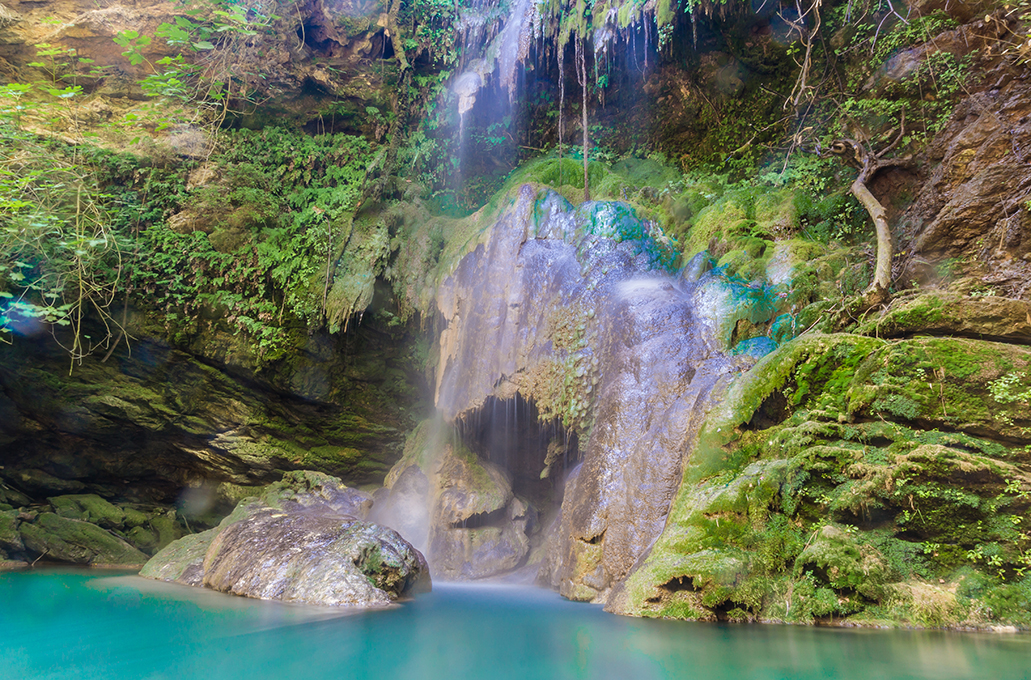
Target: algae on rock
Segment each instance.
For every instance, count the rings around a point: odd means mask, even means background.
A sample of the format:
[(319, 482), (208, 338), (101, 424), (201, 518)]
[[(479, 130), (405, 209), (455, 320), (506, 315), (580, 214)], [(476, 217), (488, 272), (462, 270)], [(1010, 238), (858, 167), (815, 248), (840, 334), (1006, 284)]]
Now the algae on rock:
[(1031, 620), (1011, 606), (993, 609), (989, 602), (1027, 598), (1028, 541), (1024, 525), (1031, 502), (1026, 408), (995, 399), (988, 387), (1002, 376), (1024, 371), (1031, 359), (1029, 348), (970, 339), (920, 338), (895, 342), (845, 334), (802, 336), (769, 355), (732, 383), (708, 415), (663, 533), (608, 604), (611, 610), (627, 614), (704, 619), (774, 620), (807, 623), (840, 619), (859, 624), (986, 627), (996, 623), (1031, 624)]

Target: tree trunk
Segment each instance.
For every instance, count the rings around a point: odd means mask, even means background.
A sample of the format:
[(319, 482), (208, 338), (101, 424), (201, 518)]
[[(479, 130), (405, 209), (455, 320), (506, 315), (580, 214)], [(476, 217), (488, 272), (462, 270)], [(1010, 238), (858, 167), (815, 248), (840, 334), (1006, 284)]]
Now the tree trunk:
[[(863, 145), (852, 139), (843, 139), (834, 141), (828, 152), (837, 156), (846, 164), (859, 170), (858, 176), (851, 186), (851, 192), (861, 204), (874, 222), (876, 238), (876, 260), (873, 280), (863, 295), (870, 307), (886, 302), (890, 296), (889, 291), (891, 280), (891, 264), (893, 253), (890, 230), (885, 208), (869, 189), (867, 183), (882, 166), (880, 158), (869, 153)], [(884, 161), (884, 165), (892, 164), (892, 161)]]
[(851, 192), (864, 207), (874, 222), (876, 237), (876, 261), (873, 279), (870, 286), (866, 292), (867, 297), (876, 304), (882, 302), (887, 299), (891, 280), (891, 263), (893, 252), (890, 229), (888, 223), (885, 208), (872, 193), (866, 185), (865, 173), (861, 171), (859, 176), (851, 186)]
[(558, 112), (558, 148), (559, 170), (559, 186), (563, 186), (563, 116), (565, 89), (564, 60), (564, 46), (556, 45), (556, 53), (558, 65), (559, 77), (560, 98)]
[(584, 179), (584, 202), (590, 201), (588, 162), (588, 132), (587, 128), (588, 120), (588, 114), (587, 110), (588, 102), (588, 86), (586, 66), (585, 47), (583, 37), (578, 34), (578, 38), (577, 42), (579, 49), (578, 69), (582, 86), (582, 144)]

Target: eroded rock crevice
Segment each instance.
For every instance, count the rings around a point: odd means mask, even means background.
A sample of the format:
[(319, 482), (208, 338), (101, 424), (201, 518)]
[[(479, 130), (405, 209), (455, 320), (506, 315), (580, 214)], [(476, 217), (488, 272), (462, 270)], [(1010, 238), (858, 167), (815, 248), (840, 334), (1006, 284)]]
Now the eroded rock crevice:
[(547, 536), (546, 527), (553, 524), (562, 496), (565, 463), (578, 457), (577, 439), (555, 421), (541, 422), (536, 407), (519, 397), (509, 400), (489, 399), (486, 405), (452, 426), (437, 418), (420, 424), (403, 457), (387, 477), (387, 487), (378, 493), (373, 518), (398, 529), (424, 551), (436, 577), (452, 580), (512, 577), (513, 572), (521, 572), (523, 580), (533, 580)]

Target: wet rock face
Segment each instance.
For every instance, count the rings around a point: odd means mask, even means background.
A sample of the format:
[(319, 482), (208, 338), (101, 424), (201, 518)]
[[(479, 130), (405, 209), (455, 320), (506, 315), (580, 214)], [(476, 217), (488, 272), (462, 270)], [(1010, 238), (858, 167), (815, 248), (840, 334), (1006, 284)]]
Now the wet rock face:
[[(709, 341), (710, 329), (693, 314), (692, 287), (662, 271), (667, 262), (662, 240), (621, 204), (586, 204), (575, 210), (555, 195), (524, 186), (481, 246), (464, 258), (438, 292), (438, 307), (444, 319), (436, 396), (438, 407), (448, 421), (468, 424), (490, 401), (520, 397), (534, 404), (542, 420), (556, 419), (582, 438), (582, 464), (569, 476), (561, 506), (561, 518), (552, 532), (540, 578), (570, 598), (603, 601), (613, 584), (625, 577), (643, 551), (661, 531), (669, 505), (681, 479), (683, 459), (696, 425), (697, 407), (727, 366)], [(495, 557), (506, 536), (504, 523), (497, 522), (493, 533), (466, 544), (465, 555), (474, 556), (478, 548)], [(492, 459), (489, 451), (478, 451), (481, 458)], [(474, 558), (467, 570), (477, 572)], [(446, 519), (438, 513), (436, 527)]]
[(274, 482), (284, 469), (320, 469), (358, 484), (380, 479), (402, 452), (406, 413), (417, 390), (405, 394), (406, 374), (392, 340), (366, 328), (345, 344), (314, 336), (287, 361), (257, 374), (241, 365), (239, 346), (219, 355), (232, 335), (215, 337), (195, 355), (175, 349), (136, 328), (131, 349), (119, 348), (104, 362), (100, 356), (89, 357), (69, 375), (67, 355), (48, 339), (20, 337), (0, 355), (0, 482), (29, 499), (16, 507), (66, 494), (94, 494), (116, 502), (176, 503), (185, 489), (224, 482), (250, 486)]
[(532, 547), (540, 545), (542, 538), (536, 510), (532, 502), (514, 493), (510, 475), (496, 465), (479, 458), (462, 443), (455, 432), (437, 419), (420, 424), (402, 459), (387, 478), (388, 487), (377, 493), (377, 503), (371, 515), (375, 521), (394, 526), (407, 538), (427, 552), (435, 577), (451, 580), (479, 579), (506, 573), (525, 565)]
[(368, 495), (343, 485), (338, 479), (316, 473), (297, 472), (266, 488), (259, 497), (244, 499), (217, 528), (185, 537), (168, 546), (145, 565), (140, 575), (250, 597), (318, 605), (383, 606), (398, 598), (429, 590), (429, 572), (423, 555), (394, 530), (362, 520), (372, 503)]
[[(248, 7), (252, 35), (242, 35), (229, 30), (212, 38), (216, 49), (199, 53), (209, 60), (213, 54), (229, 55), (235, 65), (244, 69), (247, 88), (273, 98), (263, 109), (263, 115), (282, 124), (289, 120), (301, 125), (319, 117), (321, 109), (345, 103), (357, 111), (364, 111), (366, 105), (389, 109), (388, 93), (384, 87), (382, 70), (375, 68), (375, 59), (381, 56), (388, 40), (377, 4), (358, 0), (302, 0), (291, 5), (290, 12), (276, 12), (276, 2), (256, 2)], [(148, 74), (146, 64), (183, 53), (188, 61), (196, 53), (155, 38), (159, 25), (179, 20), (202, 21), (188, 6), (160, 0), (116, 0), (100, 3), (77, 0), (58, 0), (42, 3), (26, 0), (8, 0), (3, 4), (10, 18), (0, 48), (0, 71), (10, 70), (13, 82), (23, 82), (26, 63), (37, 61), (35, 44), (46, 43), (77, 50), (78, 55), (110, 70), (102, 79), (84, 79), (85, 86), (103, 98), (96, 108), (99, 123), (110, 117), (121, 117), (122, 109), (146, 98), (138, 82)], [(154, 39), (138, 48), (147, 61), (133, 66), (123, 54), (125, 48), (112, 41), (122, 31), (132, 31)], [(173, 150), (184, 155), (205, 157), (209, 142), (201, 130), (187, 130), (198, 142), (170, 139)], [(351, 132), (372, 132), (351, 127)]]
[(530, 548), (526, 518), (528, 505), (515, 497), (506, 474), (494, 465), (457, 455), (452, 449), (447, 449), (438, 472), (440, 488), (430, 521), (429, 549), (435, 572), (449, 579), (476, 579), (507, 572), (521, 565)]
[[(1026, 299), (1031, 292), (1031, 216), (1024, 205), (1031, 193), (1031, 177), (1026, 170), (1028, 141), (1031, 137), (1031, 90), (1020, 74), (1001, 67), (985, 74), (986, 89), (962, 100), (945, 128), (936, 137), (927, 155), (934, 166), (927, 181), (922, 184), (913, 204), (902, 216), (903, 248), (907, 254), (895, 277), (902, 282), (933, 280), (933, 266), (950, 258), (983, 267), (984, 282), (998, 286), (1007, 296)], [(982, 32), (983, 22), (976, 22), (974, 33)]]

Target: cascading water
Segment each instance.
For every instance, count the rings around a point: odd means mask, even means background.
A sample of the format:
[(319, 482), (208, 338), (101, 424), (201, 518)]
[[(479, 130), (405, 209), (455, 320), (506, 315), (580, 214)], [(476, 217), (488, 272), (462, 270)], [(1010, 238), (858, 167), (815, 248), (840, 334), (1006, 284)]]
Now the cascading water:
[(586, 203), (575, 209), (555, 193), (526, 186), (474, 250), (463, 258), (438, 291), (438, 306), (445, 324), (440, 337), (436, 397), (440, 419), (424, 425), (388, 478), (384, 507), (420, 507), (428, 559), (437, 578), (483, 578), (523, 568), (571, 598), (603, 601), (661, 530), (706, 399), (714, 384), (735, 366), (716, 349), (712, 323), (694, 312), (698, 284), (672, 272), (674, 251), (660, 231), (622, 203)]
[(463, 34), (463, 56), (459, 74), (452, 82), (451, 89), (458, 101), (459, 129), (460, 145), (464, 142), (466, 117), (476, 102), (478, 94), (491, 78), (496, 76), (499, 88), (507, 94), (507, 101), (496, 102), (501, 111), (510, 111), (516, 95), (516, 66), (528, 56), (537, 9), (533, 0), (515, 0), (506, 19), (498, 16), (501, 6), (496, 0), (483, 0), (462, 8), (460, 28)]
[[(590, 157), (589, 145), (617, 143), (609, 139), (593, 139), (591, 126), (647, 128), (646, 111), (641, 94), (645, 74), (658, 47), (656, 30), (649, 28), (654, 20), (654, 6), (646, 3), (621, 12), (611, 7), (588, 21), (562, 7), (517, 0), (506, 6), (494, 0), (480, 0), (460, 9), (461, 56), (448, 90), (451, 110), (457, 113), (455, 127), (445, 129), (456, 143), (454, 187), (464, 191), (503, 177), (530, 150), (551, 147), (556, 143), (562, 156), (567, 136)], [(558, 140), (547, 138), (551, 124), (540, 117), (558, 114)], [(580, 106), (566, 131), (567, 106)], [(558, 103), (558, 111), (541, 112), (542, 102)]]

